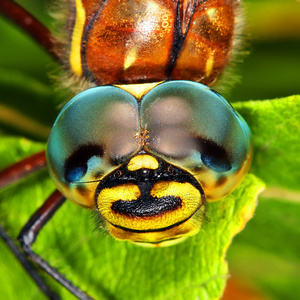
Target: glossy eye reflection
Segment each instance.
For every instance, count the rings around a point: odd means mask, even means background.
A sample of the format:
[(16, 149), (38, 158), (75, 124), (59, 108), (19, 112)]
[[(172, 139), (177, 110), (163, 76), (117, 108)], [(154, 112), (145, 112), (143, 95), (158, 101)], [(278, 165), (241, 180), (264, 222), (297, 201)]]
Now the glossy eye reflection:
[[(219, 198), (230, 192), (241, 179), (250, 163), (250, 131), (245, 121), (240, 117), (223, 97), (211, 89), (198, 83), (183, 81), (171, 81), (159, 85), (146, 94), (141, 105), (141, 114), (142, 126), (147, 127), (150, 133), (148, 149), (168, 160), (190, 171), (201, 183), (206, 190), (206, 194), (209, 199)], [(226, 182), (222, 187), (216, 185), (221, 181)]]
[[(172, 81), (159, 84), (139, 99), (121, 88), (111, 86), (92, 88), (77, 95), (66, 105), (56, 120), (49, 139), (47, 151), (47, 157), (50, 173), (60, 190), (74, 201), (87, 206), (92, 206), (97, 183), (120, 166), (127, 168), (127, 163), (142, 153), (159, 157), (168, 163), (187, 171), (200, 183), (208, 200), (214, 200), (223, 197), (234, 189), (248, 169), (251, 160), (250, 149), (250, 131), (245, 121), (240, 117), (223, 97), (209, 88), (201, 84), (187, 81)], [(137, 164), (130, 165), (128, 171), (140, 168), (147, 168), (148, 164), (144, 164), (137, 159)]]
[(136, 100), (133, 96), (121, 89), (107, 86), (109, 87), (99, 87), (88, 90), (81, 93), (72, 99), (63, 109), (56, 121), (53, 128), (49, 139), (47, 152), (49, 167), (54, 176), (63, 182), (71, 183), (76, 182), (83, 182), (99, 180), (103, 174), (107, 173), (114, 165), (119, 164), (123, 157), (126, 157), (138, 149), (136, 142), (132, 137), (139, 131), (137, 104)]

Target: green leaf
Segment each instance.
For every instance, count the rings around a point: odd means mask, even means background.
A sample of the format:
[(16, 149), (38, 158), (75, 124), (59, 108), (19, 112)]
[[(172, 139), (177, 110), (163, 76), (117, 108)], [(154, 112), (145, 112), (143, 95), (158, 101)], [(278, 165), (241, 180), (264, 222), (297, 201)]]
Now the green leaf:
[[(34, 248), (44, 256), (83, 289), (88, 291), (97, 298), (103, 299), (109, 295), (118, 299), (134, 298), (157, 299), (177, 298), (182, 299), (198, 296), (202, 299), (211, 299), (220, 295), (226, 280), (227, 269), (224, 259), (227, 247), (233, 235), (239, 231), (252, 214), (255, 196), (262, 185), (252, 175), (248, 175), (239, 188), (224, 200), (209, 204), (207, 210), (207, 220), (199, 234), (176, 246), (159, 249), (147, 249), (123, 242), (115, 241), (104, 233), (96, 234), (91, 232), (92, 224), (90, 213), (70, 203), (66, 204), (45, 227)], [(254, 151), (253, 171), (261, 173), (268, 181), (285, 188), (289, 187), (295, 177), (298, 182), (300, 164), (297, 156), (299, 148), (298, 139), (299, 97), (289, 97), (285, 99), (266, 101), (245, 102), (236, 105), (252, 127)], [(299, 232), (298, 203), (291, 203), (289, 213), (287, 203), (280, 205), (273, 201), (262, 202), (252, 226), (234, 244), (232, 252), (236, 258), (232, 263), (234, 273), (243, 266), (239, 260), (257, 258), (251, 262), (259, 265), (262, 261), (272, 263), (287, 272), (281, 274), (297, 275), (297, 269), (287, 267), (287, 259), (295, 260), (299, 249), (294, 242)], [(1, 209), (6, 227), (12, 236), (16, 236), (21, 226), (54, 188), (45, 172), (29, 178), (15, 186), (2, 191), (1, 198), (10, 200), (1, 201)], [(43, 145), (16, 138), (2, 138), (2, 161), (7, 165), (27, 154), (41, 149)], [(283, 285), (272, 285), (272, 281), (258, 281), (265, 289), (279, 292)], [(270, 273), (270, 269), (265, 268), (265, 273), (250, 272), (256, 268), (248, 268), (246, 273), (242, 268), (244, 274), (256, 275)], [(275, 253), (277, 248), (280, 255), (274, 261), (267, 251)], [(291, 178), (282, 181), (284, 171), (291, 173)], [(289, 222), (280, 223), (283, 210)], [(289, 248), (285, 248), (287, 231), (290, 237)], [(249, 245), (254, 239), (258, 242), (259, 247)], [(289, 287), (294, 286), (293, 281), (289, 281)], [(135, 276), (139, 283), (135, 287)], [(278, 247), (278, 241), (285, 241)], [(15, 149), (13, 152), (6, 149)]]
[(228, 254), (229, 268), (233, 278), (251, 285), (265, 294), (267, 299), (281, 300), (282, 299), (297, 300), (300, 296), (299, 282), (300, 274), (300, 262), (299, 258), (300, 248), (300, 221), (299, 217), (300, 211), (300, 202), (289, 201), (278, 199), (270, 199), (260, 198), (254, 217), (248, 224), (242, 234), (237, 236), (229, 249)]
[(299, 140), (300, 126), (300, 96), (290, 96), (290, 97), (272, 100), (256, 101), (250, 101), (233, 105), (238, 110), (248, 123), (252, 131), (254, 150), (254, 156), (251, 171), (256, 175), (265, 181), (268, 187), (277, 187), (299, 191), (300, 187), (299, 183), (300, 181), (300, 144)]
[[(207, 204), (206, 220), (200, 233), (180, 244), (165, 248), (146, 248), (125, 242), (116, 241), (104, 232), (93, 232), (94, 226), (90, 212), (69, 202), (63, 205), (41, 232), (33, 248), (76, 284), (98, 299), (190, 299), (198, 297), (200, 299), (215, 299), (220, 297), (226, 282), (228, 270), (225, 260), (225, 254), (233, 236), (243, 228), (247, 220), (252, 217), (257, 193), (262, 189), (262, 183), (252, 175), (248, 175), (238, 189), (223, 200)], [(21, 227), (54, 188), (46, 172), (42, 171), (0, 192), (0, 217), (10, 235), (16, 237)], [(18, 159), (24, 155), (35, 151), (41, 148), (41, 144), (32, 143), (23, 139), (1, 137), (3, 164), (10, 164), (14, 156)], [(8, 281), (1, 285), (0, 290), (1, 295), (11, 295), (13, 284), (16, 293), (14, 297), (18, 299), (27, 287), (21, 290), (17, 287), (22, 285), (21, 278), (17, 278), (15, 283), (8, 276)], [(71, 296), (59, 287), (54, 285), (65, 300)], [(32, 295), (37, 291), (31, 287), (27, 294)], [(15, 150), (16, 155), (7, 152), (8, 147)]]
[(299, 258), (300, 246), (299, 238), (300, 234), (300, 195), (299, 191), (300, 173), (300, 143), (299, 139), (300, 127), (300, 96), (292, 96), (286, 98), (271, 100), (237, 103), (235, 106), (247, 121), (251, 128), (253, 136), (254, 156), (251, 170), (265, 181), (267, 185), (266, 191), (261, 195), (255, 215), (241, 235), (236, 237), (228, 253), (230, 272), (234, 278), (258, 288), (271, 299), (299, 299), (300, 295), (299, 283), (300, 271), (300, 262)]
[[(222, 289), (227, 271), (223, 258), (225, 247), (223, 238), (214, 239), (214, 234), (221, 234), (213, 225), (227, 226), (228, 230), (223, 232), (228, 241), (239, 223), (243, 223), (243, 218), (233, 217), (234, 221), (231, 225), (224, 220), (220, 224), (214, 217), (226, 203), (226, 215), (232, 204), (231, 198), (208, 205), (207, 221), (198, 235), (177, 246), (164, 249), (144, 249), (125, 243), (115, 241), (104, 233), (92, 233), (94, 225), (89, 212), (67, 202), (44, 229), (35, 246), (36, 251), (42, 254), (78, 285), (98, 298), (121, 299), (126, 294), (140, 296), (138, 292), (144, 291), (149, 299), (174, 298), (198, 294), (202, 300), (206, 291), (213, 296)], [(299, 139), (299, 111), (291, 99), (286, 99), (239, 104), (235, 106), (249, 123), (253, 133), (254, 149), (254, 158), (252, 170), (267, 182), (269, 195), (284, 199), (260, 199), (256, 215), (243, 232), (235, 238), (228, 254), (230, 274), (256, 285), (272, 299), (300, 299), (300, 291), (298, 282), (299, 274), (299, 192)], [(294, 0), (285, 1), (277, 0), (245, 0), (246, 4), (250, 4), (248, 20), (253, 39), (251, 53), (241, 66), (242, 84), (233, 91), (233, 100), (271, 98), (299, 93), (299, 40), (292, 38), (299, 35), (298, 24), (299, 7)], [(1, 96), (6, 102), (20, 113), (27, 109), (28, 116), (42, 122), (47, 119), (44, 125), (49, 126), (55, 115), (55, 104), (46, 74), (50, 69), (48, 56), (18, 30), (13, 29), (0, 19), (0, 26), (2, 42), (0, 61), (4, 86), (0, 84)], [(2, 191), (0, 195), (0, 216), (10, 234), (15, 237), (31, 215), (43, 202), (54, 188), (46, 172), (40, 172), (23, 181)], [(41, 299), (42, 295), (2, 243), (0, 243), (0, 274), (1, 278), (0, 293), (2, 299)], [(30, 142), (24, 139), (0, 138), (1, 168), (27, 155), (42, 149), (44, 145)], [(14, 129), (8, 125), (0, 127), (2, 132), (15, 133), (44, 140), (45, 138), (20, 128)], [(21, 0), (26, 5), (33, 5), (29, 8), (32, 12), (44, 1)], [(250, 174), (233, 196), (245, 193), (244, 189), (252, 178)], [(69, 299), (70, 295), (53, 282), (51, 278), (46, 280), (63, 294), (64, 299)], [(212, 280), (203, 281), (205, 276), (217, 274)], [(251, 188), (262, 186), (255, 179)], [(35, 83), (47, 91), (39, 93)], [(270, 23), (269, 29), (273, 34), (266, 31), (265, 21)], [(29, 75), (33, 84), (24, 84)], [(145, 283), (147, 276), (142, 271), (153, 276)], [(214, 270), (209, 269), (207, 264), (215, 266)], [(7, 86), (8, 79), (12, 79), (11, 86)], [(203, 268), (207, 256), (209, 260)], [(203, 275), (201, 268), (207, 269)], [(106, 262), (103, 266), (97, 262)], [(112, 295), (112, 289), (118, 295)], [(216, 257), (220, 258), (217, 265)]]

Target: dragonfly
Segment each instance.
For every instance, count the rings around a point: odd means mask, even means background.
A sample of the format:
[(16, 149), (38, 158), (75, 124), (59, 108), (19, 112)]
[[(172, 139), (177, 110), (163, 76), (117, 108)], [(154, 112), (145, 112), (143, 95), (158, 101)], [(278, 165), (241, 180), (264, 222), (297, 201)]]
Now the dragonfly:
[[(67, 199), (84, 208), (97, 212), (97, 223), (116, 239), (150, 247), (161, 247), (174, 245), (199, 232), (204, 221), (206, 202), (222, 199), (236, 188), (250, 167), (252, 154), (250, 129), (245, 121), (221, 95), (211, 87), (221, 75), (230, 61), (238, 33), (237, 22), (239, 11), (239, 1), (209, 0), (165, 1), (157, 0), (149, 1), (129, 0), (89, 1), (85, 0), (65, 1), (65, 26), (61, 29), (67, 35), (58, 38), (28, 12), (11, 0), (1, 0), (0, 13), (14, 22), (26, 31), (57, 61), (62, 65), (69, 88), (77, 93), (61, 110), (52, 128), (46, 149), (2, 170), (0, 174), (0, 186), (4, 187), (46, 166), (57, 189), (31, 217), (20, 232), (18, 239), (23, 250), (28, 257), (81, 300), (90, 298), (31, 249), (40, 231)], [(2, 228), (1, 235), (45, 294), (52, 299), (58, 297), (46, 285)]]

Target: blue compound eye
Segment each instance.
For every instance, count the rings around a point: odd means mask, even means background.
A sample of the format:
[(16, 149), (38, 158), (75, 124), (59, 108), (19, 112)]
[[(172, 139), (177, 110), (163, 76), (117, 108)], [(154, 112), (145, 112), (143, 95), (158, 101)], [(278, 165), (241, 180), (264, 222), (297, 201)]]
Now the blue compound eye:
[(54, 125), (49, 138), (47, 150), (47, 161), (50, 173), (57, 186), (64, 194), (80, 204), (89, 206), (93, 199), (94, 187), (92, 182), (99, 182), (103, 176), (105, 174), (113, 169), (131, 154), (139, 149), (134, 137), (139, 130), (138, 107), (136, 98), (127, 92), (117, 87), (108, 86), (106, 87), (98, 87), (87, 90), (74, 97), (63, 109), (59, 115)]
[(222, 96), (210, 88), (199, 83), (184, 81), (172, 81), (158, 85), (144, 96), (141, 106), (141, 118), (142, 124), (149, 132), (149, 140), (147, 148), (151, 151), (169, 161), (189, 170), (202, 185), (208, 199), (219, 199), (233, 190), (243, 177), (249, 167), (251, 159), (251, 152), (250, 131), (248, 126), (242, 118)]
[[(173, 81), (163, 83), (156, 86), (138, 100), (131, 94), (120, 88), (111, 86), (92, 88), (81, 93), (72, 99), (64, 108), (59, 115), (50, 134), (47, 151), (47, 160), (50, 172), (59, 190), (63, 192), (65, 196), (82, 205), (91, 207), (94, 200), (97, 184), (106, 176), (137, 153), (144, 153), (153, 154), (172, 164), (189, 172), (201, 185), (208, 200), (215, 200), (221, 198), (232, 191), (239, 183), (248, 169), (251, 161), (251, 152), (250, 131), (247, 124), (223, 97), (211, 89), (201, 84), (187, 81)], [(138, 170), (138, 165), (129, 166), (129, 171)], [(142, 168), (149, 167), (148, 163), (140, 162)]]
[[(75, 182), (79, 182), (85, 176), (87, 172), (98, 168), (98, 166), (102, 165), (102, 159), (104, 155), (104, 149), (102, 145), (84, 145), (79, 147), (77, 151), (76, 151), (66, 160), (65, 165), (65, 172), (64, 177), (66, 181), (70, 183)], [(102, 175), (100, 173), (97, 177)]]
[(219, 146), (215, 143), (207, 140), (203, 140), (199, 139), (199, 143), (198, 148), (201, 153), (201, 159), (204, 165), (210, 169), (216, 172), (224, 172), (229, 171), (232, 167), (228, 154), (225, 149)]

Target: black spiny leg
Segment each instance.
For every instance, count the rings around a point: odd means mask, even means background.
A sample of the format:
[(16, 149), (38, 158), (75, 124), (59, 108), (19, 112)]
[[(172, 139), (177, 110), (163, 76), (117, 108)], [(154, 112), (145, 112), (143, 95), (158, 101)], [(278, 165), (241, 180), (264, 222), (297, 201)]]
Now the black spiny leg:
[(19, 261), (27, 272), (28, 272), (31, 277), (36, 283), (39, 288), (49, 299), (54, 300), (58, 300), (62, 298), (53, 292), (44, 281), (33, 267), (31, 263), (28, 260), (24, 253), (20, 251), (19, 247), (15, 244), (15, 241), (11, 238), (9, 236), (1, 225), (0, 226), (0, 236), (13, 253), (15, 256)]
[[(4, 187), (8, 185), (12, 184), (26, 176), (39, 170), (46, 167), (45, 151), (41, 151), (14, 164), (0, 171), (0, 188)], [(31, 262), (29, 262), (25, 254), (21, 251), (20, 247), (16, 245), (15, 241), (9, 236), (0, 224), (0, 237), (6, 244), (25, 269), (36, 283), (40, 290), (50, 299), (56, 300), (60, 299), (60, 296), (54, 293), (44, 281), (42, 277), (38, 274), (37, 270), (33, 267)]]
[[(39, 256), (34, 253), (32, 249), (32, 245), (41, 229), (45, 225), (64, 202), (65, 198), (60, 192), (55, 191), (34, 214), (26, 224), (20, 233), (18, 238), (25, 253), (28, 256), (39, 266), (76, 296), (80, 299), (87, 300), (91, 298), (75, 286)], [(0, 171), (0, 188), (11, 184), (47, 166), (46, 165), (45, 151), (41, 151), (14, 164)], [(60, 297), (51, 291), (51, 290), (30, 263), (24, 254), (16, 245), (0, 225), (0, 236), (12, 251), (17, 258), (36, 283), (42, 292), (50, 299), (60, 299)]]
[[(25, 253), (38, 265), (76, 296), (80, 299), (86, 300), (91, 298), (75, 286), (39, 256), (32, 251), (32, 246), (39, 232), (62, 204), (64, 203), (65, 199), (58, 191), (55, 191), (28, 221), (22, 230), (18, 238)], [(48, 29), (28, 12), (12, 0), (0, 0), (0, 14), (9, 19), (25, 31), (39, 43), (44, 49), (50, 53), (55, 60), (60, 61), (56, 51), (60, 44), (53, 37)], [(5, 169), (0, 172), (0, 187), (4, 187), (46, 166), (45, 153), (43, 151)], [(14, 243), (14, 242), (7, 234), (4, 229), (0, 225), (0, 236), (6, 243), (31, 276), (37, 283), (40, 289), (51, 299), (60, 299), (58, 295), (54, 294), (49, 288), (27, 260), (25, 256)]]
[(64, 202), (65, 198), (60, 192), (56, 190), (45, 202), (34, 214), (29, 220), (21, 231), (18, 238), (25, 253), (39, 266), (77, 297), (83, 300), (91, 300), (92, 298), (75, 286), (61, 274), (57, 270), (52, 267), (32, 250), (32, 245), (40, 231), (46, 223), (50, 220), (53, 215)]

